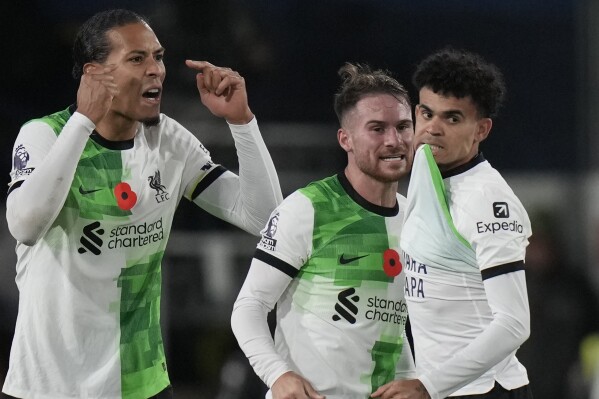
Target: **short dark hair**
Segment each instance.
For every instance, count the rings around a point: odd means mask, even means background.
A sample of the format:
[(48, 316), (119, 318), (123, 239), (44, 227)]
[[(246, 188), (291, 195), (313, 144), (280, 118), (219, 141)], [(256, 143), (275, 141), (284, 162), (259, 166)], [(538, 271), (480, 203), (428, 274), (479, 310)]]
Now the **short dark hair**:
[(460, 98), (470, 96), (477, 108), (480, 117), (495, 117), (503, 102), (506, 94), (504, 78), (500, 70), (494, 65), (484, 60), (480, 55), (464, 50), (447, 47), (430, 55), (419, 63), (413, 77), (413, 83), (418, 91), (425, 87), (430, 88), (433, 92)]
[(73, 47), (73, 59), (74, 63), (72, 71), (72, 76), (78, 80), (83, 75), (83, 67), (86, 63), (91, 62), (101, 63), (105, 62), (112, 49), (107, 33), (111, 29), (135, 23), (141, 23), (148, 24), (146, 18), (132, 11), (123, 9), (112, 9), (97, 13), (82, 24), (76, 35)]
[(383, 70), (372, 70), (371, 67), (365, 64), (355, 64), (347, 62), (339, 69), (338, 74), (342, 79), (342, 83), (338, 91), (334, 97), (334, 109), (340, 124), (346, 112), (353, 107), (365, 96), (371, 94), (387, 94), (391, 95), (411, 108), (411, 102), (407, 90), (393, 77), (389, 71)]

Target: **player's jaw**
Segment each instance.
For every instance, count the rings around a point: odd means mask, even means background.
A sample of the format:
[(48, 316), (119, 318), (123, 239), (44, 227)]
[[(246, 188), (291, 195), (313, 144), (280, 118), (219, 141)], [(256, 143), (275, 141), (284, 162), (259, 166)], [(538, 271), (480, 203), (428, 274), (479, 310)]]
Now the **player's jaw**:
[(130, 84), (125, 87), (120, 87), (119, 94), (113, 101), (112, 108), (113, 111), (130, 120), (141, 122), (147, 125), (155, 125), (159, 122), (162, 91), (162, 86), (161, 82), (152, 81), (151, 83), (143, 84)]

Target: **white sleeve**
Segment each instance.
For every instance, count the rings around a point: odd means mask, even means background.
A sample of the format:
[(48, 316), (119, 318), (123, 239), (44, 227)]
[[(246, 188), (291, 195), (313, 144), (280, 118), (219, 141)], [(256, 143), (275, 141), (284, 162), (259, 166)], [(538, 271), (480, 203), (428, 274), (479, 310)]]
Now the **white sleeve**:
[(270, 387), (284, 373), (293, 369), (276, 350), (267, 322), (267, 314), (271, 311), (294, 277), (310, 256), (314, 214), (311, 202), (301, 194), (296, 192), (288, 196), (278, 208), (274, 210), (266, 226), (262, 231), (262, 238), (257, 247), (256, 253), (245, 281), (235, 302), (231, 318), (232, 330), (239, 344), (257, 375)]
[(253, 259), (248, 274), (233, 308), (231, 319), (232, 330), (239, 344), (249, 361), (255, 372), (269, 388), (283, 373), (293, 370), (276, 351), (267, 320), (267, 316), (292, 280), (288, 275), (257, 259)]
[(444, 398), (475, 379), (517, 350), (530, 334), (530, 317), (527, 291), (524, 270), (495, 276), (484, 281), (485, 290), (493, 315), (493, 320), (483, 333), (462, 350), (456, 353), (448, 360), (434, 369), (424, 371), (418, 377), (429, 393), (432, 399)]
[(47, 123), (35, 121), (23, 126), (15, 142), (14, 155), (19, 147), (25, 151), (31, 151), (30, 168), (23, 174), (14, 169), (12, 173), (11, 189), (21, 184), (18, 188), (11, 191), (7, 198), (7, 209), (6, 214), (9, 230), (16, 240), (26, 245), (33, 245), (45, 232), (53, 222), (60, 211), (68, 194), (80, 157), (89, 137), (95, 126), (92, 121), (82, 114), (75, 112), (69, 119), (58, 137)]
[(248, 125), (235, 125), (229, 124), (235, 143), (239, 164), (239, 176), (227, 171), (222, 174), (199, 195), (193, 201), (208, 212), (257, 236), (267, 220), (270, 213), (282, 200), (282, 194), (277, 174), (271, 157), (260, 133), (255, 117)]

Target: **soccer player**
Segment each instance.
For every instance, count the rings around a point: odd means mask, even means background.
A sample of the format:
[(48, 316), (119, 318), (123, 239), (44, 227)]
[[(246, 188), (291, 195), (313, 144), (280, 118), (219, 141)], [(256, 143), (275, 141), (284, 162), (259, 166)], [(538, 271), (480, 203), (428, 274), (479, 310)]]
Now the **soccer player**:
[(159, 111), (165, 74), (164, 49), (145, 19), (129, 10), (110, 10), (96, 14), (82, 25), (74, 42), (74, 77), (80, 80), (76, 104), (53, 114), (29, 122), (21, 128), (14, 146), (14, 160), (7, 203), (7, 225), (17, 241), (16, 282), (20, 292), (18, 318), (3, 392), (16, 398), (167, 398), (172, 396), (160, 328), (161, 264), (177, 204), (184, 197), (212, 214), (256, 235), (282, 198), (276, 172), (248, 103), (244, 80), (237, 72), (201, 61), (187, 61), (187, 66), (198, 72), (196, 79), (201, 101), (214, 115), (227, 119), (239, 156), (239, 177), (212, 161), (208, 151), (189, 130)]
[(419, 64), (412, 79), (419, 92), (419, 102), (416, 108), (415, 158), (408, 191), (407, 215), (401, 238), (402, 255), (406, 274), (406, 293), (413, 335), (418, 379), (394, 385), (405, 398), (504, 398), (509, 399), (532, 398), (526, 370), (515, 356), (516, 350), (530, 335), (530, 319), (524, 268), (525, 251), (532, 229), (524, 207), (500, 174), (484, 157), (479, 147), (490, 132), (496, 114), (505, 94), (505, 85), (500, 71), (477, 54), (448, 48), (430, 55)]
[[(388, 72), (348, 63), (339, 70), (343, 82), (335, 98), (334, 106), (340, 125), (337, 134), (338, 142), (347, 155), (347, 166), (338, 174), (313, 182), (291, 194), (272, 214), (259, 242), (246, 279), (235, 303), (232, 315), (232, 327), (239, 344), (256, 372), (270, 389), (267, 398), (366, 398), (380, 386), (399, 378), (414, 378), (413, 359), (404, 329), (407, 315), (404, 297), (404, 274), (399, 255), (399, 237), (404, 217), (405, 198), (397, 193), (399, 179), (408, 174), (413, 158), (413, 125), (410, 101), (406, 90)], [(276, 325), (274, 343), (267, 322), (267, 314), (276, 305)]]

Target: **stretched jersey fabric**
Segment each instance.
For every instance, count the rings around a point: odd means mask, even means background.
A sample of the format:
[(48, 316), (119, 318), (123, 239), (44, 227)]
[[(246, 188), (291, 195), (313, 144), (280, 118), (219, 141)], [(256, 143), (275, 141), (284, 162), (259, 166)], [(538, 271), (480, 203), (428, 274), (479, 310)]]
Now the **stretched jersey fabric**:
[[(254, 369), (270, 388), (282, 373), (293, 370), (306, 378), (318, 392), (330, 399), (367, 398), (380, 386), (395, 379), (414, 377), (413, 359), (404, 331), (407, 314), (404, 296), (404, 274), (398, 251), (399, 237), (403, 220), (405, 198), (398, 194), (395, 208), (385, 208), (369, 203), (352, 188), (344, 173), (312, 183), (290, 195), (273, 213), (259, 243), (248, 275), (235, 304), (232, 319), (233, 331)], [(273, 342), (266, 326), (266, 314), (276, 304), (277, 325)]]
[[(171, 118), (161, 114), (159, 124), (152, 127), (140, 126), (133, 140), (111, 143), (94, 132), (87, 141), (79, 159), (66, 200), (53, 222), (35, 244), (30, 246), (17, 242), (17, 285), (20, 293), (19, 308), (9, 367), (3, 391), (12, 396), (34, 399), (109, 398), (143, 399), (155, 395), (170, 384), (166, 364), (160, 327), (161, 265), (175, 210), (182, 197), (195, 201), (220, 176), (232, 173), (213, 163), (208, 152), (192, 134)], [(33, 128), (23, 129), (16, 141), (11, 188), (19, 187), (39, 165), (73, 114), (74, 106), (31, 123)]]
[(519, 343), (516, 337), (521, 329), (519, 319), (527, 319), (529, 310), (523, 268), (523, 261), (531, 230), (528, 216), (521, 203), (498, 172), (479, 154), (473, 161), (441, 176), (429, 146), (424, 144), (416, 152), (408, 193), (407, 215), (401, 238), (402, 253), (406, 275), (406, 293), (415, 347), (417, 373), (433, 399), (451, 396), (480, 394), (490, 391), (496, 381), (508, 390), (528, 384), (527, 372), (514, 356)]

